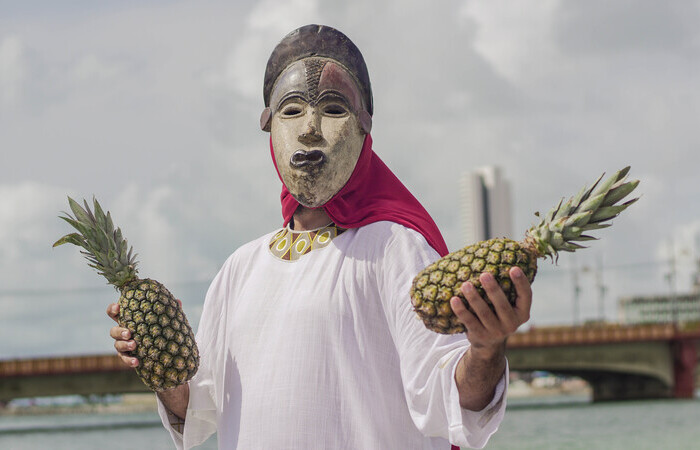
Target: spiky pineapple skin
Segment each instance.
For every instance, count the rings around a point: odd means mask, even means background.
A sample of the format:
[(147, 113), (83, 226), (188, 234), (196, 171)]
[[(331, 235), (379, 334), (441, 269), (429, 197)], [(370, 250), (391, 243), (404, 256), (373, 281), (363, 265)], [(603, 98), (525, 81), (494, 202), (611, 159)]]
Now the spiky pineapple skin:
[(462, 284), (467, 281), (471, 282), (485, 301), (494, 309), (481, 285), (479, 278), (481, 273), (487, 272), (493, 275), (506, 295), (510, 303), (514, 306), (517, 293), (509, 275), (510, 269), (515, 266), (520, 267), (530, 282), (534, 280), (537, 270), (537, 256), (520, 242), (505, 238), (497, 238), (476, 243), (449, 254), (426, 267), (414, 278), (410, 292), (411, 301), (415, 311), (428, 329), (443, 334), (454, 334), (467, 331), (464, 326), (453, 313), (449, 303), (450, 299), (455, 296), (460, 298), (468, 310), (472, 311), (460, 289)]
[(136, 343), (136, 349), (129, 353), (140, 361), (135, 370), (142, 380), (151, 390), (160, 391), (178, 386), (190, 380), (196, 373), (199, 361), (199, 354), (192, 330), (184, 314), (180, 305), (170, 292), (159, 282), (149, 279), (136, 279), (123, 286), (119, 302), (120, 307), (118, 321), (121, 326), (130, 330), (133, 339)]

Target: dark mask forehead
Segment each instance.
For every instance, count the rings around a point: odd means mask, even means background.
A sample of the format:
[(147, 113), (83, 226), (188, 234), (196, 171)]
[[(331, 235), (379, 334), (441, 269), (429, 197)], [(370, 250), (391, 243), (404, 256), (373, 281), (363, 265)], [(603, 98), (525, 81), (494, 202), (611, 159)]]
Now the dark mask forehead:
[(343, 97), (356, 114), (363, 109), (362, 95), (354, 79), (342, 66), (331, 60), (324, 58), (309, 58), (292, 63), (280, 76), (275, 83), (270, 100), (270, 104), (273, 113), (278, 109), (281, 103), (291, 96), (298, 97), (310, 104), (315, 105), (325, 94), (332, 93)]
[(366, 109), (362, 102), (362, 95), (352, 75), (342, 67), (336, 63), (330, 62), (324, 66), (319, 78), (318, 87), (319, 97), (329, 92), (333, 92), (339, 94), (345, 99), (356, 114)]

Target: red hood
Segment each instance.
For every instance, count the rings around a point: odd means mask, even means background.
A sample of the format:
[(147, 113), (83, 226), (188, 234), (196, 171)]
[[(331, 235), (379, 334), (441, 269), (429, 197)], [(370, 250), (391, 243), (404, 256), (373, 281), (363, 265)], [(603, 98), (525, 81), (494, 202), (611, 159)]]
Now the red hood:
[[(372, 149), (372, 137), (367, 134), (360, 156), (353, 172), (345, 186), (330, 200), (322, 207), (337, 226), (345, 228), (357, 228), (378, 221), (391, 221), (415, 230), (422, 234), (430, 245), (442, 256), (448, 253), (447, 247), (437, 226), (426, 210), (376, 154)], [(285, 226), (289, 223), (299, 204), (283, 184), (281, 196), (282, 212)], [(273, 162), (277, 170), (271, 138), (270, 147)]]

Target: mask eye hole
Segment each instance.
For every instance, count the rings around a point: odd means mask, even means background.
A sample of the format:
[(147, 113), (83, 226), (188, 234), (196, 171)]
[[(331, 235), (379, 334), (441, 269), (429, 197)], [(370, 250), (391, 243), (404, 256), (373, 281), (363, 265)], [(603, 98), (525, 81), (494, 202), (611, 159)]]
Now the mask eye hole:
[(338, 117), (346, 115), (349, 111), (343, 105), (336, 103), (331, 103), (323, 106), (323, 114), (334, 117)]
[(285, 106), (284, 106), (281, 111), (281, 115), (285, 117), (294, 117), (300, 115), (303, 111), (303, 109), (298, 105), (294, 104), (290, 104)]

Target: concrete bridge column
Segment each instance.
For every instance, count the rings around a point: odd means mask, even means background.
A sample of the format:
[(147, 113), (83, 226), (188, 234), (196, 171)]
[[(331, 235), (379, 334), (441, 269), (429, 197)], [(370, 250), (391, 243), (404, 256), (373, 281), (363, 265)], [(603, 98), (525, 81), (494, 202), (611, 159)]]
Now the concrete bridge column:
[(690, 339), (680, 339), (672, 341), (674, 380), (673, 396), (676, 398), (693, 398), (695, 393), (695, 372), (698, 362), (698, 358), (697, 347), (695, 341)]

